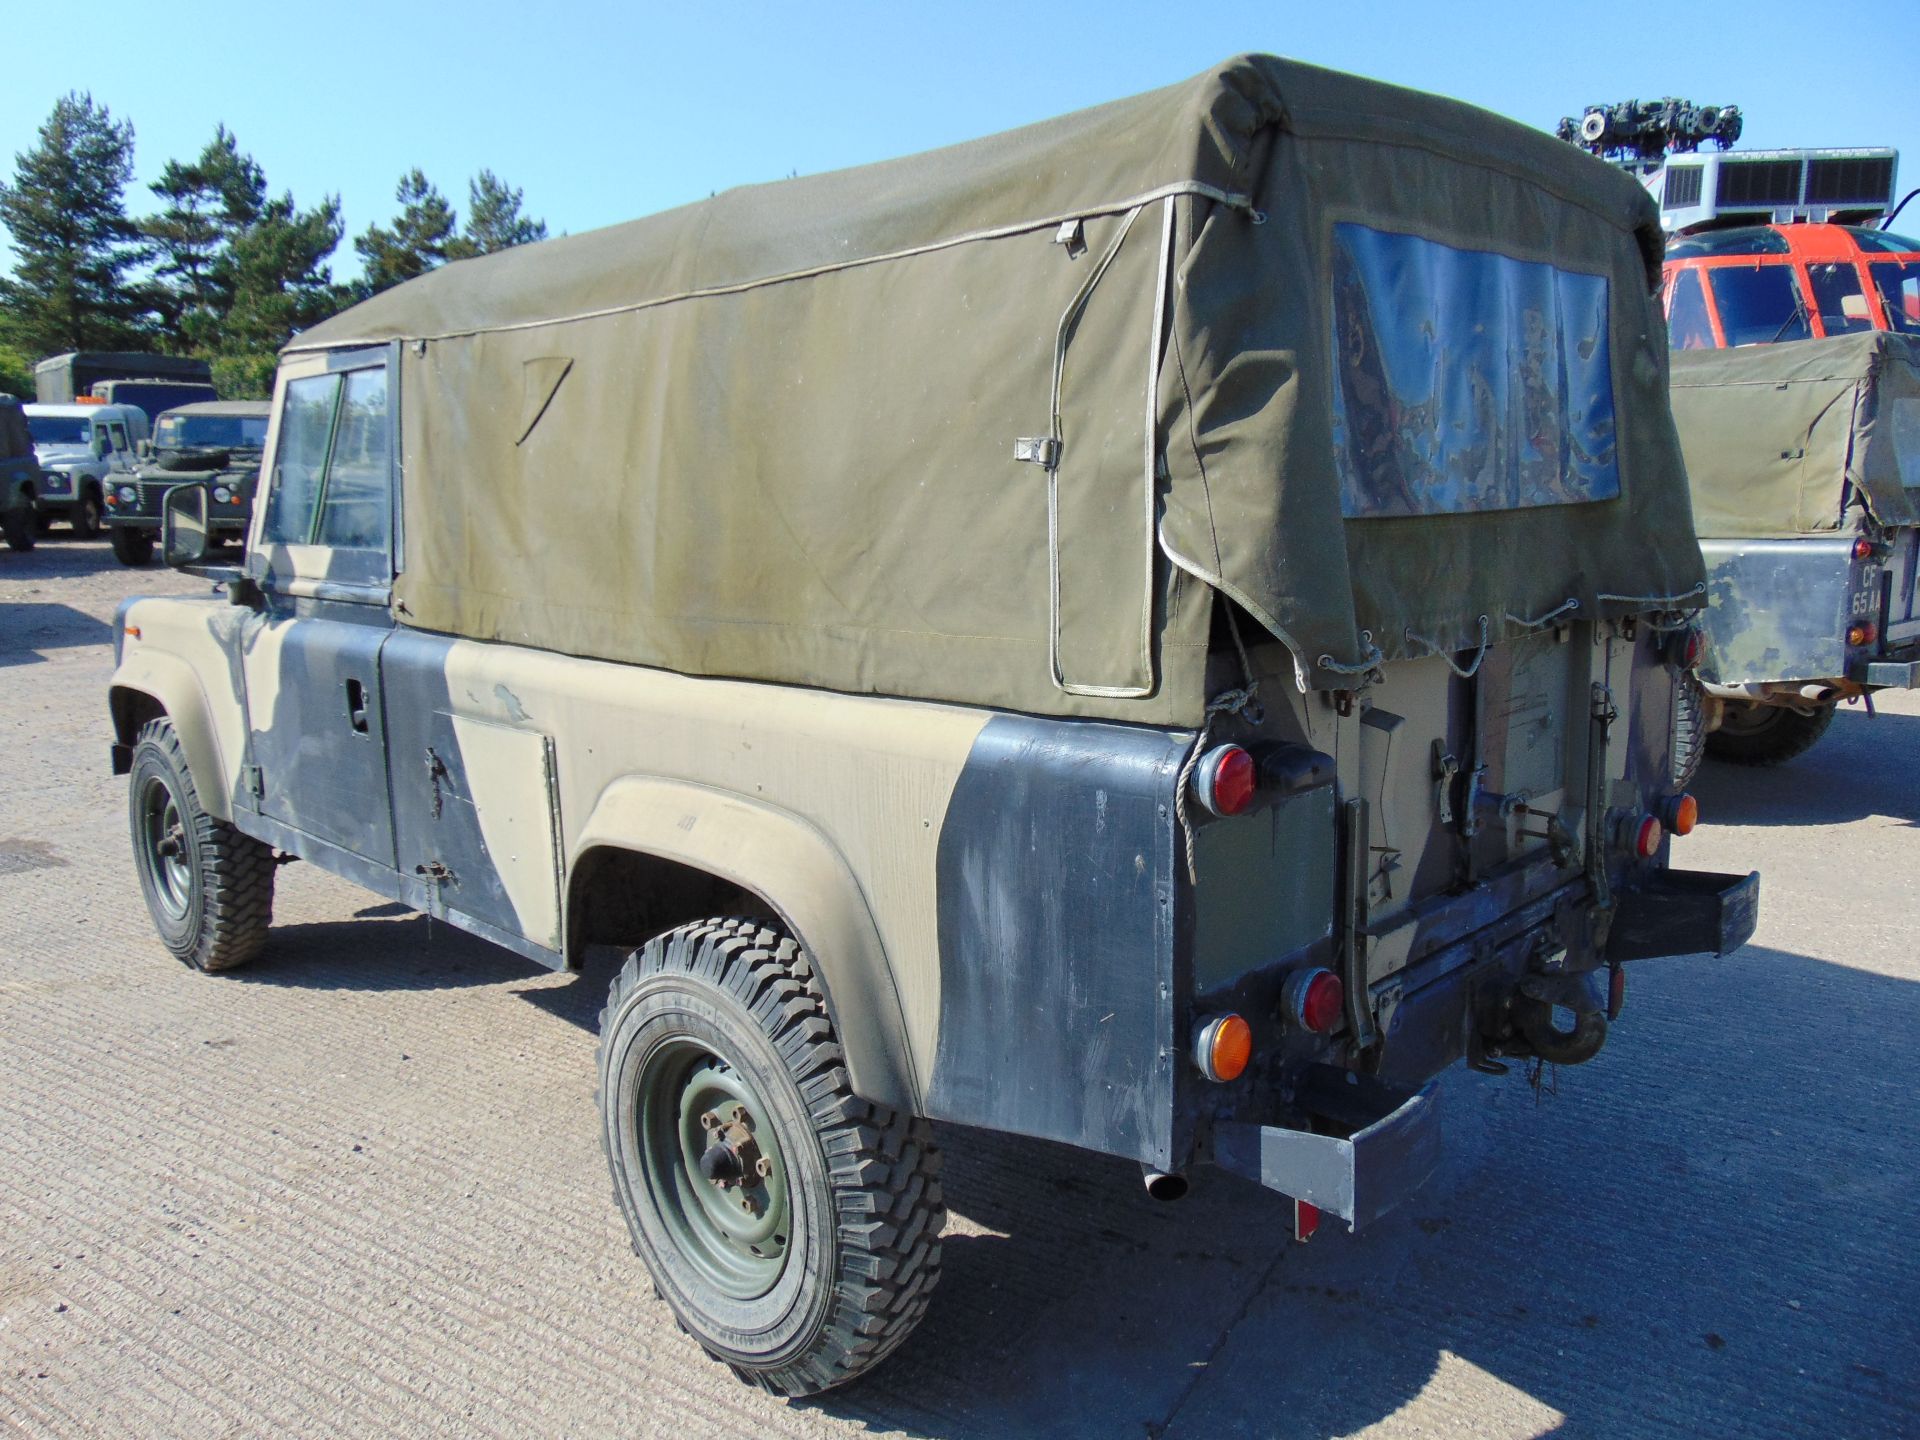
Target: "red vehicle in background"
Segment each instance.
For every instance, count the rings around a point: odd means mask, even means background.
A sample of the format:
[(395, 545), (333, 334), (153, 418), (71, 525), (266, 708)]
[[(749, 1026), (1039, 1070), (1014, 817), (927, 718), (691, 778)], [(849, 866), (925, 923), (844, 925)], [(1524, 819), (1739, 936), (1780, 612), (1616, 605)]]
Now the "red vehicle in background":
[(1739, 226), (1678, 235), (1667, 243), (1663, 297), (1672, 349), (1709, 349), (1823, 338), (1872, 329), (1920, 335), (1920, 241), (1868, 227), (1829, 223), (1791, 223)]

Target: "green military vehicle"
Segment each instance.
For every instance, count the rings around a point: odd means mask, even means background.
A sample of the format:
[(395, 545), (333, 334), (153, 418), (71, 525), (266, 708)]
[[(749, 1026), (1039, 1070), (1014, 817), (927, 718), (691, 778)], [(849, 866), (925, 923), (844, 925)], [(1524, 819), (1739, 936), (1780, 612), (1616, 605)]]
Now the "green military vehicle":
[(1707, 652), (1700, 669), (1707, 754), (1738, 764), (1776, 765), (1803, 753), (1828, 729), (1838, 705), (1920, 685), (1920, 335), (1871, 330), (1842, 334), (1836, 322), (1831, 337), (1673, 353), (1672, 402), (1688, 469), (1710, 589)]
[(111, 477), (105, 498), (110, 539), (115, 557), (128, 566), (143, 566), (151, 559), (160, 521), (161, 503), (166, 493), (181, 482), (204, 481), (208, 489), (208, 521), (211, 543), (241, 540), (245, 534), (271, 410), (265, 401), (209, 401), (188, 404), (163, 412), (155, 421), (150, 451), (129, 475)]
[(276, 860), (299, 857), (558, 970), (604, 945), (629, 951), (601, 1018), (600, 1125), (617, 1199), (660, 1296), (709, 1353), (777, 1393), (811, 1394), (863, 1372), (909, 1333), (939, 1275), (943, 1207), (931, 1119), (1019, 1133), (1135, 1161), (1160, 1197), (1209, 1164), (1274, 1189), (1276, 1237), (1373, 1221), (1408, 1196), (1437, 1163), (1440, 1071), (1590, 1059), (1621, 1011), (1626, 961), (1735, 949), (1754, 926), (1758, 877), (1672, 872), (1666, 835), (1693, 817), (1672, 770), (1679, 665), (1705, 585), (1668, 404), (1656, 210), (1632, 179), (1552, 139), (1455, 103), (1261, 56), (1164, 90), (926, 157), (725, 194), (691, 208), (440, 268), (304, 333), (282, 354), (261, 497), (240, 567), (202, 566), (207, 489), (186, 484), (166, 497), (165, 555), (224, 581), (225, 598), (133, 599), (120, 613), (109, 701), (140, 883), (165, 946), (191, 966), (224, 971), (267, 946)]
[(40, 477), (33, 441), (19, 401), (10, 396), (0, 395), (0, 533), (9, 548), (16, 551), (29, 551), (34, 548), (37, 532), (35, 503)]

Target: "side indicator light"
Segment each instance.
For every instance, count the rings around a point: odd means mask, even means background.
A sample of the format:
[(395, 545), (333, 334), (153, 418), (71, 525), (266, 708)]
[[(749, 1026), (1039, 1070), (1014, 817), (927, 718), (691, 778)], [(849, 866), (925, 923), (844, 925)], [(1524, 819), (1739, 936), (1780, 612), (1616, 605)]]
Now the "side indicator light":
[(1208, 1080), (1224, 1083), (1238, 1078), (1246, 1069), (1252, 1054), (1252, 1038), (1250, 1025), (1237, 1013), (1213, 1018), (1201, 1027), (1195, 1042), (1195, 1062)]
[(1865, 647), (1873, 644), (1878, 638), (1877, 626), (1871, 622), (1857, 622), (1849, 627), (1846, 633), (1846, 643), (1852, 647)]
[(1698, 823), (1698, 802), (1691, 794), (1682, 794), (1669, 798), (1664, 808), (1664, 821), (1669, 832), (1676, 836), (1684, 836), (1690, 834)]
[(1196, 797), (1205, 808), (1217, 816), (1226, 817), (1244, 812), (1253, 801), (1257, 780), (1257, 768), (1251, 754), (1241, 746), (1229, 744), (1216, 747), (1201, 758), (1192, 778)]
[(1294, 1022), (1313, 1033), (1329, 1034), (1339, 1026), (1344, 1014), (1344, 985), (1339, 976), (1323, 967), (1295, 973), (1285, 984), (1282, 996), (1287, 1013)]
[(124, 633), (128, 636), (136, 640), (142, 638), (142, 632), (139, 626), (128, 625), (124, 627)]

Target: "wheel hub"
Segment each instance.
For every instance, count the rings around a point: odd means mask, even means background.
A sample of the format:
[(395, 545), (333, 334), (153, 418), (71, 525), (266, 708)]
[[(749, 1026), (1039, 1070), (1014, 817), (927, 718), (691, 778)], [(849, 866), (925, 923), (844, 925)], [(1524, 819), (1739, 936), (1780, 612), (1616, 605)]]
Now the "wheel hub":
[(720, 1110), (707, 1110), (700, 1115), (699, 1121), (710, 1141), (699, 1157), (700, 1172), (707, 1181), (720, 1191), (738, 1190), (736, 1200), (742, 1210), (750, 1214), (758, 1213), (761, 1207), (754, 1192), (764, 1193), (761, 1183), (771, 1177), (774, 1170), (771, 1159), (761, 1154), (752, 1129), (752, 1118), (743, 1105), (735, 1103)]

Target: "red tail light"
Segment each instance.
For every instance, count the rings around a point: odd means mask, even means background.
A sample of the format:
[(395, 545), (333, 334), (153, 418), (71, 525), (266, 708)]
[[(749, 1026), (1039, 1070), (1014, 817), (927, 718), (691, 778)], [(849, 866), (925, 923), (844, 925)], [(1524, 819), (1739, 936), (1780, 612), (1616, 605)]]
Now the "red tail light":
[(1690, 625), (1675, 633), (1667, 642), (1666, 651), (1668, 661), (1683, 670), (1691, 671), (1697, 668), (1703, 659), (1706, 642), (1704, 632), (1698, 628)]
[(1660, 820), (1652, 815), (1643, 816), (1634, 831), (1632, 849), (1639, 858), (1650, 859), (1657, 855), (1664, 833)]
[(1880, 545), (1864, 535), (1854, 541), (1852, 552), (1853, 559), (1862, 561), (1875, 558), (1882, 553)]
[(1213, 814), (1224, 817), (1242, 813), (1252, 804), (1257, 782), (1257, 767), (1251, 754), (1241, 746), (1229, 744), (1216, 747), (1203, 756), (1194, 773), (1193, 782), (1196, 798)]
[(1294, 1022), (1313, 1033), (1328, 1034), (1338, 1027), (1344, 1015), (1344, 984), (1336, 974), (1322, 967), (1297, 973), (1289, 979), (1283, 991), (1283, 1003)]

